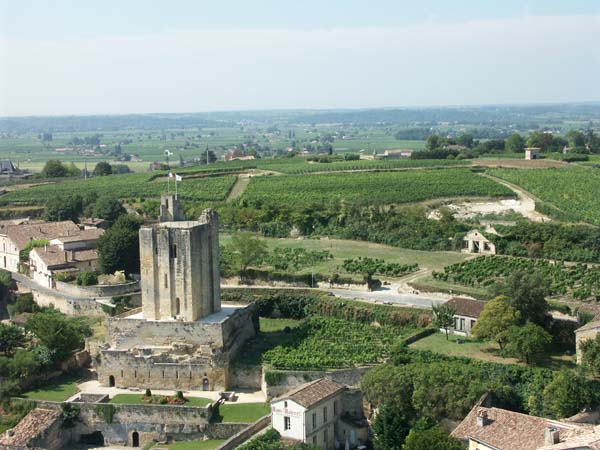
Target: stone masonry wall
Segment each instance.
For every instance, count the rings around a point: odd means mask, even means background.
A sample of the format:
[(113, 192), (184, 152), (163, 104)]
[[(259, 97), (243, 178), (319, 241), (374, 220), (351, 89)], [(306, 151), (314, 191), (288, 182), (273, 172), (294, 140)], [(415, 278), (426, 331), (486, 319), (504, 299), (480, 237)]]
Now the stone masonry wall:
[(87, 297), (91, 298), (102, 297), (110, 297), (130, 294), (140, 290), (140, 285), (138, 281), (109, 285), (79, 286), (69, 283), (65, 283), (60, 281), (56, 281), (56, 290), (64, 293), (70, 296), (77, 297)]

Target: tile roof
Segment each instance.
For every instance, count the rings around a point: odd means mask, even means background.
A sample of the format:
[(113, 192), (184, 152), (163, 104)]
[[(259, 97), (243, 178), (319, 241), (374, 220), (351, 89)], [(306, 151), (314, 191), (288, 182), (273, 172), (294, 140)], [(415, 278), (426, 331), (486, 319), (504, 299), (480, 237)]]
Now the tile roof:
[(19, 249), (23, 249), (31, 240), (49, 240), (69, 234), (74, 234), (80, 232), (79, 228), (73, 221), (63, 221), (59, 222), (46, 222), (7, 226), (7, 235)]
[(455, 309), (457, 315), (465, 316), (467, 317), (478, 318), (485, 306), (486, 302), (478, 300), (461, 297), (453, 297), (445, 304)]
[(12, 436), (5, 432), (0, 439), (0, 445), (10, 446), (25, 447), (34, 439), (39, 437), (43, 433), (58, 420), (60, 420), (60, 412), (56, 410), (43, 409), (39, 408), (35, 408), (28, 413), (12, 430)]
[[(546, 429), (551, 428), (559, 430), (561, 443), (577, 437), (589, 432), (590, 428), (579, 424), (563, 422), (528, 415), (493, 407), (489, 408), (476, 405), (467, 416), (452, 433), (452, 436), (462, 440), (467, 440), (471, 439), (499, 450), (538, 450), (546, 447), (545, 436)], [(477, 424), (477, 416), (482, 413), (487, 413), (487, 424), (483, 426)], [(547, 448), (552, 449), (562, 447), (548, 446)]]
[(98, 257), (97, 250), (68, 251), (64, 251), (57, 245), (50, 245), (50, 246), (34, 248), (31, 252), (31, 254), (36, 254), (49, 268), (56, 267), (67, 266), (75, 262), (96, 260)]
[(325, 378), (320, 378), (290, 391), (277, 399), (277, 401), (286, 399), (290, 399), (304, 407), (308, 408), (333, 395), (345, 389), (345, 386)]
[(67, 235), (62, 235), (52, 239), (63, 243), (96, 240), (104, 233), (103, 229), (95, 229), (90, 229), (80, 230), (76, 233), (70, 233)]

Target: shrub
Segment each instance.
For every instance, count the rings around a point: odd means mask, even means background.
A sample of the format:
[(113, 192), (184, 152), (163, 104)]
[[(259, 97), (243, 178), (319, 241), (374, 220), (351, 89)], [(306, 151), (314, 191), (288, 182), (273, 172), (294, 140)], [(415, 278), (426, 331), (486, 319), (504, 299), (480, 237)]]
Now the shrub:
[(84, 271), (86, 272), (82, 272), (78, 273), (76, 280), (77, 281), (77, 285), (82, 286), (89, 286), (94, 285), (98, 283), (98, 277), (96, 273), (91, 271)]

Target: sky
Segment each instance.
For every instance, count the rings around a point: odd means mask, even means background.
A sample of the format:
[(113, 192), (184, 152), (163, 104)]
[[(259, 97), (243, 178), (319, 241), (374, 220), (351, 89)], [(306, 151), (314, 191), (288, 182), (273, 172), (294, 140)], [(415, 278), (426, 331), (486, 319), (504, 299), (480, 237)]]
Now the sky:
[(214, 1), (190, 0), (104, 0), (99, 2), (56, 0), (0, 0), (0, 116), (184, 112), (299, 108), (306, 109), (359, 108), (600, 101), (600, 0), (421, 0), (417, 1), (391, 0)]

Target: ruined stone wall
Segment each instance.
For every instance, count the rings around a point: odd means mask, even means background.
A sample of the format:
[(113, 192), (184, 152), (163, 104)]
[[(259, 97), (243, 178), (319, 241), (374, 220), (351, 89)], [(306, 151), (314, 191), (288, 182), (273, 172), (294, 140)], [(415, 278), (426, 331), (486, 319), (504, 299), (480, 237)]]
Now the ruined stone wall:
[(101, 361), (97, 366), (98, 381), (104, 386), (110, 386), (112, 375), (115, 387), (132, 387), (158, 389), (187, 390), (228, 390), (228, 364), (218, 365), (209, 360), (205, 364), (173, 363), (161, 363), (154, 360), (136, 356), (126, 351), (104, 351), (100, 354)]
[(253, 303), (243, 308), (239, 309), (223, 323), (222, 332), (223, 337), (224, 349), (228, 354), (230, 362), (238, 355), (246, 341), (252, 338), (256, 335), (259, 326), (256, 312), (256, 308)]
[(229, 375), (231, 389), (247, 389), (260, 390), (262, 386), (262, 366), (241, 366), (233, 365), (230, 369), (230, 377)]
[(56, 281), (56, 290), (73, 297), (87, 297), (91, 298), (102, 297), (110, 297), (130, 294), (139, 291), (140, 287), (139, 282), (135, 281), (110, 285), (78, 286), (73, 284)]
[(32, 289), (33, 299), (38, 306), (46, 307), (52, 306), (65, 314), (70, 315), (99, 316), (105, 317), (107, 314), (103, 309), (101, 304), (97, 302), (92, 298), (72, 298), (59, 294), (61, 293), (52, 294), (46, 290), (44, 292)]

